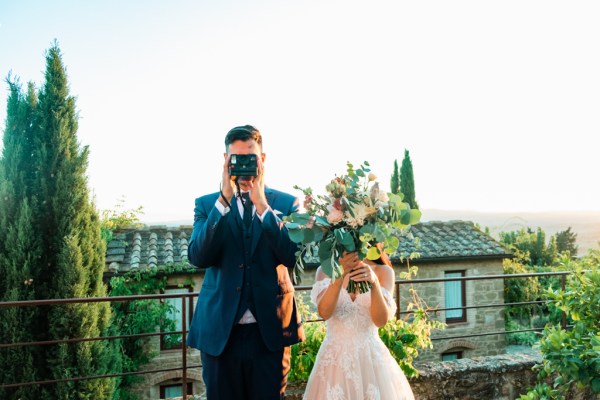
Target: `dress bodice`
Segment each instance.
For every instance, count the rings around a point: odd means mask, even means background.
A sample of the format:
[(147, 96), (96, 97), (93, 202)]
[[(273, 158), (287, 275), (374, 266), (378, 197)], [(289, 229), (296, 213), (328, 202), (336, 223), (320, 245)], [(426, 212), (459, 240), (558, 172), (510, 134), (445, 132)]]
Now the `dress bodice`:
[[(331, 317), (326, 321), (328, 338), (332, 339), (338, 336), (345, 340), (352, 340), (350, 341), (372, 337), (378, 338), (377, 327), (373, 322), (370, 315), (371, 295), (370, 291), (356, 295), (354, 301), (345, 288), (341, 288), (338, 300), (336, 307)], [(315, 282), (311, 293), (311, 298), (314, 304), (318, 304), (319, 295), (329, 286), (331, 280), (328, 278)], [(392, 309), (394, 314), (396, 310), (396, 305), (391, 295), (385, 288), (381, 288), (385, 300)]]

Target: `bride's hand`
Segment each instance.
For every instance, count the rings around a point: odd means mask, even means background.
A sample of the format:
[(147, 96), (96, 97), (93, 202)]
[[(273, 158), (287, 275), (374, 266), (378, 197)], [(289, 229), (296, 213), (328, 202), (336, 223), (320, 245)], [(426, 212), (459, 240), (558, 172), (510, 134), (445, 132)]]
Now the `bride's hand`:
[(351, 252), (349, 253), (344, 251), (342, 257), (339, 258), (339, 262), (342, 268), (342, 277), (343, 277), (352, 272), (361, 262), (358, 256), (358, 252)]
[(374, 271), (370, 265), (364, 262), (360, 261), (356, 267), (349, 274), (351, 279), (356, 282), (360, 282), (363, 281), (368, 283), (373, 284), (378, 280), (377, 276)]

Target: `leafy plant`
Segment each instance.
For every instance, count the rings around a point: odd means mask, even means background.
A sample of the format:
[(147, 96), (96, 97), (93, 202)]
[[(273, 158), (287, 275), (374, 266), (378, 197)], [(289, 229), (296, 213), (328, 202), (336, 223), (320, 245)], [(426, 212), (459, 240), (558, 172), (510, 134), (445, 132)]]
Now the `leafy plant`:
[[(417, 357), (420, 349), (429, 349), (433, 348), (431, 337), (431, 331), (445, 329), (446, 324), (431, 318), (430, 309), (414, 288), (412, 284), (408, 287), (410, 298), (406, 308), (407, 311), (413, 311), (403, 318), (390, 320), (385, 326), (379, 329), (379, 335), (390, 351), (392, 355), (396, 360), (407, 377), (417, 376), (418, 372), (413, 366), (413, 362)], [(399, 278), (405, 280), (409, 280), (417, 276), (418, 268), (415, 266), (411, 266), (407, 258), (407, 270), (400, 273)], [(414, 254), (409, 258), (418, 257), (418, 254)]]
[[(574, 386), (578, 388), (589, 387), (593, 393), (600, 393), (600, 306), (600, 272), (597, 265), (593, 271), (586, 272), (576, 271), (569, 279), (566, 291), (548, 289), (547, 294), (556, 307), (565, 312), (573, 324), (572, 330), (565, 330), (559, 325), (548, 325), (544, 330), (543, 337), (540, 343), (540, 348), (543, 358), (542, 363), (535, 367), (538, 372), (538, 384), (525, 395), (521, 396), (520, 400), (555, 399), (564, 399), (567, 392)], [(553, 379), (552, 388), (547, 384), (546, 379)]]
[[(535, 332), (531, 331), (528, 332), (520, 332), (510, 333), (506, 335), (506, 340), (508, 344), (532, 346), (539, 341), (539, 339)], [(525, 326), (524, 326), (513, 320), (507, 317), (506, 328), (507, 331), (520, 330), (530, 328)]]
[(125, 200), (122, 196), (117, 202), (113, 209), (100, 210), (101, 236), (107, 243), (111, 241), (115, 230), (128, 227), (139, 227), (144, 225), (140, 221), (140, 215), (144, 215), (143, 207), (139, 206), (133, 209), (125, 209)]
[(291, 381), (306, 381), (309, 377), (315, 362), (318, 351), (325, 336), (326, 332), (325, 321), (319, 321), (318, 314), (310, 311), (310, 307), (306, 304), (303, 296), (297, 296), (297, 307), (302, 316), (303, 321), (311, 321), (304, 324), (304, 328), (306, 340), (291, 346), (291, 369), (288, 378)]

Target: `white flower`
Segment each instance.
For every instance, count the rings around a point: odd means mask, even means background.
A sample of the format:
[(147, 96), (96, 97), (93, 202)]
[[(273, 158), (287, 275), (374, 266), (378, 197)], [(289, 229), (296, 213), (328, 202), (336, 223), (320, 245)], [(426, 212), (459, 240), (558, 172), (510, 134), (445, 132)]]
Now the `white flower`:
[(363, 204), (357, 204), (352, 206), (352, 211), (354, 215), (353, 217), (348, 211), (346, 214), (346, 221), (351, 227), (355, 228), (364, 224), (364, 221), (372, 215), (376, 213), (376, 208)]
[(354, 217), (348, 212), (346, 212), (345, 215), (345, 220), (348, 225), (353, 228), (357, 228), (362, 225), (364, 221), (356, 217)]
[(327, 220), (329, 224), (335, 225), (342, 221), (344, 216), (344, 213), (336, 208), (332, 206), (328, 206), (328, 211)]

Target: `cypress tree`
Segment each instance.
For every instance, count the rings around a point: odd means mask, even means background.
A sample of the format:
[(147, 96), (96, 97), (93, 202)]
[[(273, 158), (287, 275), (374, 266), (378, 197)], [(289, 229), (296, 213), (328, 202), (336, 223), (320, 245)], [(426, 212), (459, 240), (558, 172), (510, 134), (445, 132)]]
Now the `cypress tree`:
[(552, 266), (555, 261), (557, 258), (558, 254), (557, 247), (556, 236), (551, 236), (547, 247), (546, 246), (545, 257), (545, 265)]
[[(7, 105), (11, 112), (4, 135), (5, 143), (20, 143), (5, 149), (1, 162), (5, 171), (10, 170), (10, 165), (20, 165), (20, 172), (3, 173), (2, 179), (7, 193), (14, 193), (13, 208), (21, 211), (19, 219), (7, 213), (3, 224), (17, 232), (16, 236), (32, 242), (35, 256), (29, 267), (34, 298), (41, 299), (80, 298), (106, 296), (106, 289), (102, 279), (106, 246), (100, 235), (100, 223), (97, 212), (88, 192), (86, 173), (89, 148), (80, 146), (77, 139), (78, 118), (74, 99), (69, 93), (66, 71), (56, 42), (46, 53), (45, 81), (31, 117), (32, 121), (9, 126), (13, 114), (23, 121), (22, 113), (15, 113), (13, 104)], [(59, 379), (80, 376), (102, 375), (114, 371), (113, 344), (102, 341), (92, 341), (83, 343), (39, 346), (32, 360), (37, 379)], [(109, 303), (81, 303), (39, 308), (31, 332), (36, 340), (98, 337), (108, 328), (110, 316)], [(29, 387), (27, 395), (21, 398), (50, 399), (110, 399), (114, 390), (114, 382), (109, 379), (94, 379)], [(29, 254), (27, 250), (0, 248), (2, 256), (17, 269), (28, 266), (20, 259)], [(24, 133), (25, 138), (14, 138)], [(12, 368), (23, 368), (20, 364)]]
[(578, 252), (577, 239), (577, 234), (571, 231), (571, 227), (568, 227), (568, 229), (564, 231), (559, 232), (556, 234), (557, 250), (558, 253), (562, 253), (568, 251), (572, 257), (576, 256)]
[(400, 178), (398, 164), (397, 160), (394, 160), (394, 167), (390, 183), (391, 191), (391, 193), (398, 194), (400, 191)]
[(541, 266), (544, 265), (546, 249), (546, 245), (545, 232), (538, 226), (534, 241), (533, 248), (531, 255), (532, 264)]
[(409, 204), (412, 209), (417, 209), (419, 208), (418, 204), (416, 200), (414, 179), (412, 163), (409, 155), (409, 151), (405, 149), (404, 158), (400, 170), (400, 190), (404, 195), (404, 201)]
[[(31, 300), (35, 298), (35, 282), (33, 275), (40, 251), (32, 223), (32, 204), (36, 203), (28, 188), (27, 183), (29, 179), (26, 166), (31, 160), (31, 131), (33, 114), (35, 111), (37, 100), (33, 85), (29, 84), (28, 94), (24, 95), (17, 80), (11, 81), (9, 76), (7, 80), (9, 88), (9, 96), (7, 100), (7, 114), (3, 139), (3, 149), (0, 161), (0, 277), (0, 301), (8, 301)], [(0, 348), (0, 382), (5, 384), (34, 381), (38, 378), (34, 364), (36, 349), (31, 347)], [(30, 307), (12, 308), (0, 308), (0, 343), (10, 343), (29, 342), (35, 340), (34, 333), (35, 323), (40, 311)], [(0, 389), (0, 398), (17, 398), (28, 399), (31, 390), (28, 386), (14, 389), (4, 390)]]

